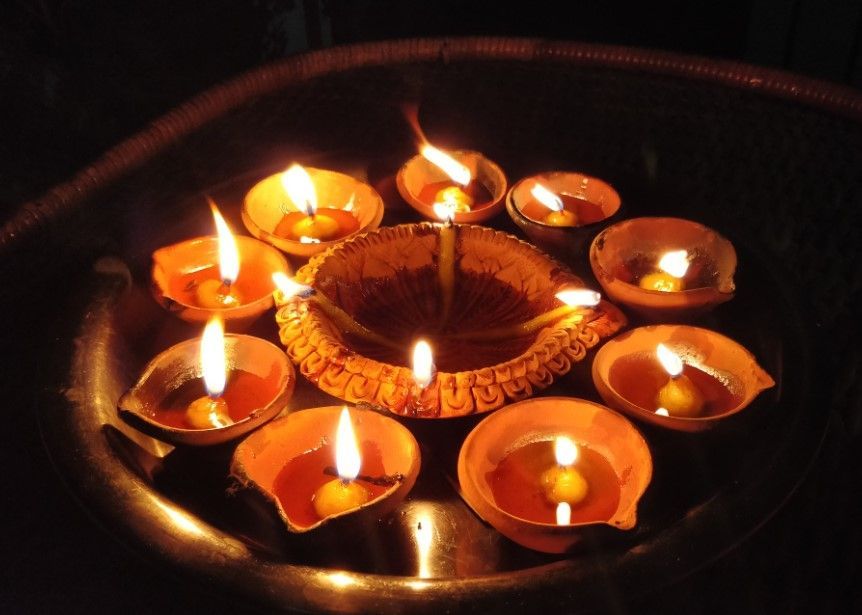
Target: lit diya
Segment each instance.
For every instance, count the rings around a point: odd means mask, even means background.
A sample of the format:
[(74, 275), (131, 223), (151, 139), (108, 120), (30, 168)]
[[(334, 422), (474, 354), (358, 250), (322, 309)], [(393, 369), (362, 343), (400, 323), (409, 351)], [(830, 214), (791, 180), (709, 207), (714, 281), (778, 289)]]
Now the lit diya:
[(162, 248), (153, 253), (152, 288), (154, 296), (161, 305), (185, 321), (202, 324), (217, 315), (229, 326), (240, 328), (248, 325), (273, 305), (272, 295), (274, 288), (271, 278), (273, 273), (286, 273), (290, 270), (284, 256), (269, 245), (249, 237), (233, 235), (214, 203), (209, 201), (218, 236), (201, 237)]
[(589, 527), (606, 525), (623, 530), (635, 527), (637, 502), (648, 486), (652, 473), (651, 454), (641, 435), (625, 418), (598, 404), (574, 398), (536, 398), (511, 405), (484, 419), (466, 438), (459, 454), (458, 475), (462, 496), (478, 515), (510, 539), (526, 547), (550, 553), (563, 553), (579, 542)]
[(231, 473), (242, 485), (255, 489), (271, 501), (290, 533), (305, 533), (337, 519), (360, 516), (363, 520), (376, 520), (395, 509), (414, 485), (420, 466), (419, 446), (410, 432), (396, 421), (373, 411), (346, 407), (325, 407), (299, 411), (265, 426), (239, 444), (234, 454)]
[(147, 365), (138, 381), (118, 402), (119, 415), (126, 422), (148, 435), (174, 444), (207, 445), (222, 443), (244, 434), (276, 416), (286, 405), (292, 394), (295, 384), (294, 370), (283, 351), (265, 340), (245, 335), (223, 335), (221, 322), (216, 318), (208, 324), (201, 339), (191, 340), (175, 345), (157, 356)]
[(600, 179), (574, 172), (548, 172), (522, 179), (514, 185), (507, 195), (506, 206), (511, 219), (540, 247), (552, 253), (564, 256), (580, 255), (588, 242), (599, 232), (620, 209), (621, 198), (614, 188)]
[(434, 210), (435, 204), (441, 203), (453, 208), (453, 221), (461, 223), (470, 223), (484, 221), (497, 214), (502, 207), (507, 186), (505, 174), (497, 164), (477, 152), (462, 150), (445, 152), (427, 143), (420, 148), (421, 153), (408, 161), (397, 173), (396, 182), (399, 193), (406, 202), (421, 214), (430, 219), (439, 219)]
[(775, 385), (774, 381), (757, 363), (753, 355), (734, 341), (711, 330), (681, 325), (657, 325), (635, 329), (608, 342), (595, 356), (592, 371), (595, 386), (605, 402), (633, 417), (668, 428), (685, 431), (696, 431), (710, 428), (747, 407), (760, 392)]
[(362, 232), (375, 229), (381, 222), (384, 210), (383, 201), (372, 187), (347, 175), (331, 171), (305, 167), (295, 164), (284, 172), (267, 177), (255, 185), (245, 197), (242, 212), (243, 222), (251, 234), (290, 254), (306, 257), (324, 250), (339, 241)]
[(599, 234), (591, 244), (590, 259), (592, 270), (608, 297), (650, 320), (661, 320), (696, 316), (732, 298), (735, 290), (733, 279), (737, 262), (735, 250), (729, 241), (711, 229), (695, 222), (674, 218), (653, 218), (648, 217), (627, 220), (613, 225)]
[[(461, 225), (446, 226), (425, 223), (384, 228), (348, 241), (311, 260), (288, 285), (283, 279), (276, 297), (280, 339), (303, 374), (324, 391), (347, 401), (365, 401), (408, 416), (439, 418), (489, 411), (551, 385), (555, 377), (564, 374), (604, 337), (612, 335), (626, 323), (620, 311), (584, 287), (582, 281), (534, 247), (507, 234), (487, 228)], [(413, 347), (417, 339), (425, 339), (433, 345), (436, 370), (417, 398), (417, 379), (409, 366)], [(453, 233), (451, 258), (443, 234), (447, 228)], [(451, 261), (452, 275), (441, 275)], [(443, 319), (444, 305), (452, 306)]]

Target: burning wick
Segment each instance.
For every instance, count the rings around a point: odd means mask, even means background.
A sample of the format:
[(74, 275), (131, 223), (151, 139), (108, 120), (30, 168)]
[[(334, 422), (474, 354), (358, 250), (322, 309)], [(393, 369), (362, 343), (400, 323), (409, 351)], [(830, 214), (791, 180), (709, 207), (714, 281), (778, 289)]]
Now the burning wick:
[(232, 286), (239, 276), (240, 265), (238, 248), (235, 239), (221, 214), (214, 203), (210, 199), (209, 203), (217, 231), (218, 241), (220, 280), (208, 279), (201, 282), (196, 289), (197, 304), (204, 308), (215, 309), (233, 308), (241, 304), (241, 297)]
[(566, 436), (558, 436), (554, 442), (554, 451), (557, 465), (542, 473), (540, 480), (544, 495), (551, 503), (558, 504), (562, 503), (573, 504), (579, 503), (587, 496), (589, 488), (586, 480), (578, 470), (572, 467), (578, 459), (579, 452), (576, 444)]
[(435, 196), (435, 202), (440, 202), (451, 206), (456, 213), (463, 213), (470, 212), (475, 200), (461, 188), (468, 186), (473, 178), (469, 169), (444, 152), (426, 143), (421, 149), (421, 155), (444, 172), (452, 181), (460, 185), (450, 186), (439, 191)]
[(704, 404), (703, 396), (699, 390), (689, 378), (682, 373), (684, 366), (682, 359), (675, 353), (663, 344), (658, 344), (656, 351), (658, 359), (671, 378), (658, 392), (655, 399), (656, 406), (660, 409), (655, 412), (664, 409), (667, 415), (688, 418), (695, 417), (701, 414)]
[(317, 213), (318, 205), (315, 187), (311, 178), (307, 171), (300, 164), (294, 164), (281, 175), (281, 182), (288, 196), (298, 210), (305, 213), (306, 217), (294, 224), (290, 229), (291, 238), (305, 243), (317, 243), (334, 239), (339, 233), (339, 224), (333, 217)]
[(660, 407), (656, 409), (655, 413), (656, 415), (668, 417), (669, 413), (667, 409), (663, 407)]
[(565, 502), (561, 502), (557, 505), (556, 514), (556, 521), (557, 525), (569, 525), (571, 522), (571, 507), (569, 503)]
[(414, 380), (419, 388), (423, 390), (429, 386), (433, 379), (434, 375), (434, 367), (432, 349), (426, 340), (420, 340), (414, 345), (413, 360), (413, 374)]
[(227, 403), (221, 396), (225, 389), (227, 372), (222, 323), (218, 318), (213, 318), (205, 327), (200, 346), (200, 360), (202, 368), (204, 384), (208, 395), (197, 399), (188, 406), (186, 412), (186, 420), (194, 429), (207, 429), (224, 427), (233, 423), (229, 415)]
[(665, 292), (675, 292), (685, 290), (685, 284), (683, 279), (689, 269), (689, 256), (686, 250), (666, 252), (659, 261), (658, 265), (659, 271), (648, 274), (642, 277), (639, 282), (639, 286), (644, 289)]
[(312, 497), (312, 504), (317, 514), (321, 519), (340, 514), (359, 507), (366, 503), (370, 498), (370, 492), (355, 480), (359, 474), (361, 466), (361, 457), (347, 407), (345, 406), (341, 413), (335, 439), (335, 449), (336, 467), (339, 478), (323, 484)]
[(544, 218), (544, 223), (554, 226), (576, 226), (578, 222), (577, 216), (574, 212), (565, 209), (562, 199), (543, 185), (537, 182), (531, 190), (531, 194), (540, 203), (551, 210)]

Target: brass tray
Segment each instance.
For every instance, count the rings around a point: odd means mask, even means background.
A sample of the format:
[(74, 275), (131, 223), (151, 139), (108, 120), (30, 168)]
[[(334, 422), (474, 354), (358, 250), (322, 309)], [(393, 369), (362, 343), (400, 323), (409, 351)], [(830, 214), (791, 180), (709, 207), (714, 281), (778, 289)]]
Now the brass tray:
[[(618, 127), (605, 126), (608, 134), (590, 133), (590, 122), (615, 110), (596, 106), (572, 128), (589, 147), (558, 143), (570, 132), (542, 113), (526, 117), (522, 125), (496, 123), (521, 117), (517, 85), (546, 78), (540, 97), (582, 112), (583, 89), (566, 95), (571, 80), (598, 88), (613, 102), (630, 99), (620, 80), (666, 88), (670, 106), (682, 80), (668, 80), (667, 73), (685, 74), (683, 62), (660, 75), (626, 73), (610, 55), (584, 60), (579, 51), (601, 48), (519, 41), (424, 41), (335, 50), (322, 69), (318, 53), (240, 79), (210, 94), (229, 101), (206, 114), (207, 96), (197, 99), (106, 157), (97, 167), (107, 174), (82, 176), (15, 221), (24, 236), (56, 242), (71, 254), (68, 264), (55, 262), (51, 280), (63, 276), (65, 292), (53, 303), (45, 328), (55, 341), (55, 357), (45, 369), (45, 381), (63, 387), (63, 397), (46, 396), (39, 408), (44, 441), (56, 466), (80, 500), (116, 536), (153, 560), (259, 605), (306, 610), (434, 612), (443, 609), (501, 607), (526, 611), (553, 605), (568, 609), (606, 604), (609, 586), (629, 598), (677, 581), (725, 553), (768, 520), (798, 485), (819, 447), (829, 417), (812, 403), (814, 330), (785, 270), (774, 268), (764, 227), (749, 223), (764, 211), (752, 212), (732, 203), (721, 213), (708, 205), (726, 172), (690, 174), (690, 148), (662, 157), (663, 145), (639, 133), (646, 171), (632, 172)], [(423, 451), (423, 468), (417, 485), (398, 513), (380, 527), (371, 545), (345, 542), (339, 549), (297, 548), (230, 491), (226, 476), (232, 445), (206, 450), (170, 450), (117, 424), (115, 403), (149, 357), (176, 341), (197, 334), (156, 307), (147, 290), (149, 255), (158, 246), (209, 231), (202, 193), (217, 199), (237, 230), (241, 195), (260, 177), (294, 159), (368, 177), (388, 202), (384, 225), (417, 219), (394, 199), (392, 175), (413, 147), (409, 136), (392, 137), (393, 109), (374, 102), (382, 91), (425, 99), (427, 126), (444, 140), (460, 127), (515, 179), (535, 170), (580, 165), (620, 188), (628, 215), (681, 214), (713, 225), (735, 243), (740, 259), (737, 297), (701, 323), (736, 339), (754, 353), (779, 384), (748, 409), (749, 419), (729, 432), (673, 435), (641, 426), (654, 454), (654, 480), (641, 503), (638, 526), (632, 532), (603, 535), (570, 558), (546, 556), (515, 546), (476, 518), (457, 495), (455, 461), (461, 441), (478, 419), (431, 421), (415, 426)], [(586, 361), (543, 394), (596, 398)], [(338, 403), (303, 381), (289, 404), (291, 409)], [(719, 92), (738, 102), (736, 89), (693, 82), (684, 85), (710, 105)], [(420, 518), (432, 521), (434, 539), (427, 553), (418, 548), (414, 530)], [(287, 102), (307, 115), (285, 129), (275, 112)], [(446, 96), (478, 78), (485, 101)], [(742, 102), (765, 114), (786, 103), (754, 96)], [(266, 315), (251, 332), (275, 340), (275, 321)], [(678, 169), (656, 180), (656, 161), (681, 163)], [(706, 153), (697, 170), (715, 166), (722, 151)], [(568, 265), (589, 280), (586, 258)], [(512, 222), (500, 215), (490, 225), (514, 232)], [(725, 195), (752, 187), (724, 183)], [(345, 98), (354, 102), (353, 114), (340, 115)], [(763, 183), (779, 190), (779, 180), (770, 175)], [(298, 141), (286, 148), (286, 133)], [(177, 132), (158, 136), (167, 125)], [(322, 133), (309, 135), (316, 122)]]

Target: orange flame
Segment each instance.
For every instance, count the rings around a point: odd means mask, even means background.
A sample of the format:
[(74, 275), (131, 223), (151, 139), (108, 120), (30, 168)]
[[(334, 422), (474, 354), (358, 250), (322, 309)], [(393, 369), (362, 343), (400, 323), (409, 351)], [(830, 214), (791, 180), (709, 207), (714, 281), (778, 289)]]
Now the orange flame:
[(300, 164), (293, 164), (290, 168), (281, 175), (281, 182), (288, 196), (298, 210), (303, 212), (312, 217), (316, 212), (318, 207), (317, 197), (315, 187), (311, 178), (307, 171)]
[(555, 459), (559, 465), (565, 467), (573, 465), (577, 460), (579, 453), (578, 448), (572, 439), (566, 436), (558, 436), (554, 442), (554, 447)]
[(571, 506), (566, 502), (561, 502), (557, 505), (556, 512), (556, 519), (557, 525), (569, 525), (571, 522)]
[(208, 199), (217, 231), (218, 241), (220, 274), (222, 281), (227, 285), (233, 284), (238, 277), (240, 268), (239, 253), (235, 239), (224, 219), (213, 201)]
[(432, 349), (426, 340), (420, 340), (414, 345), (413, 360), (413, 371), (414, 379), (418, 386), (423, 389), (429, 385), (433, 378), (433, 356)]
[(335, 439), (335, 445), (336, 467), (339, 477), (345, 480), (353, 480), (358, 476), (361, 466), (361, 457), (347, 406), (342, 409)]
[(538, 200), (542, 204), (553, 211), (560, 212), (564, 210), (564, 206), (560, 197), (541, 184), (537, 182), (531, 190), (532, 196)]
[(663, 344), (658, 344), (656, 351), (658, 359), (662, 366), (669, 375), (674, 378), (680, 375), (683, 370), (683, 362), (681, 358), (669, 348)]
[(420, 151), (422, 156), (439, 168), (455, 182), (463, 186), (467, 186), (472, 179), (472, 175), (469, 169), (446, 153), (439, 149), (429, 144), (424, 144)]
[(592, 307), (598, 305), (601, 300), (601, 294), (595, 291), (587, 289), (566, 289), (558, 292), (555, 296), (556, 298), (567, 305), (574, 307), (578, 306), (585, 307)]
[(689, 259), (687, 250), (679, 250), (666, 252), (659, 261), (658, 266), (661, 270), (676, 278), (681, 278), (685, 276), (689, 267)]
[(206, 390), (211, 397), (218, 397), (223, 393), (226, 383), (227, 367), (225, 353), (223, 326), (219, 318), (213, 318), (206, 326), (200, 343), (200, 358), (204, 383)]

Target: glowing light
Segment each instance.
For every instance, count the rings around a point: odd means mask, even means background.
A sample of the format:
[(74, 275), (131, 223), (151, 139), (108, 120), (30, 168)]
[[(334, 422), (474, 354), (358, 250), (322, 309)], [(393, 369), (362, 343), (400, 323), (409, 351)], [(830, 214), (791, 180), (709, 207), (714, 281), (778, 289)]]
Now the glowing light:
[(354, 209), (356, 196), (355, 192), (351, 194), (350, 198), (343, 208), (344, 211), (351, 211)]
[(321, 242), (322, 241), (318, 238), (311, 237), (303, 235), (299, 238), (300, 243), (307, 244), (317, 244)]
[(342, 588), (348, 587), (356, 584), (357, 583), (355, 579), (347, 574), (343, 572), (333, 572), (328, 575), (328, 578), (331, 583), (337, 587)]
[(272, 280), (277, 289), (283, 294), (286, 299), (298, 295), (304, 295), (309, 293), (313, 290), (310, 286), (299, 283), (290, 278), (285, 274), (281, 272), (274, 272), (272, 275)]
[(560, 291), (555, 295), (557, 299), (569, 306), (573, 306), (592, 307), (597, 305), (601, 300), (601, 294), (595, 291), (587, 289), (569, 289)]
[(573, 465), (577, 460), (579, 452), (576, 444), (568, 436), (559, 436), (555, 439), (554, 448), (555, 458), (558, 464), (565, 467)]
[(303, 212), (312, 217), (316, 212), (318, 207), (316, 191), (312, 179), (305, 169), (300, 164), (294, 164), (286, 171), (281, 176), (281, 182), (288, 196), (298, 210)]
[(677, 278), (681, 278), (685, 276), (689, 267), (688, 251), (684, 250), (666, 252), (659, 261), (658, 265), (659, 269), (672, 276)]
[(532, 196), (538, 200), (542, 204), (553, 211), (560, 212), (564, 210), (564, 206), (561, 198), (543, 185), (539, 183), (536, 183), (531, 190)]
[(449, 201), (445, 202), (435, 202), (432, 207), (435, 215), (443, 222), (450, 223), (454, 220), (456, 212), (456, 203)]
[(418, 386), (423, 389), (429, 385), (433, 378), (433, 356), (432, 349), (426, 340), (419, 340), (414, 347), (413, 356), (413, 373), (414, 379)]
[(349, 412), (346, 406), (342, 410), (337, 430), (335, 442), (336, 462), (336, 467), (339, 477), (345, 480), (353, 480), (358, 476), (361, 466), (361, 458), (360, 453), (351, 421)]
[(430, 553), (433, 540), (434, 529), (432, 519), (426, 515), (420, 515), (414, 532), (418, 553), (418, 576), (421, 578), (427, 578), (431, 577), (430, 562)]
[(472, 174), (468, 168), (444, 152), (430, 145), (426, 144), (421, 149), (421, 155), (433, 164), (439, 168), (455, 182), (463, 186), (467, 186), (470, 182), (472, 178)]
[(230, 285), (238, 278), (240, 266), (239, 258), (239, 254), (236, 241), (224, 219), (218, 210), (215, 204), (210, 199), (209, 203), (215, 223), (217, 231), (219, 251), (219, 256), (220, 276), (225, 285)]
[(566, 502), (561, 502), (557, 505), (556, 512), (556, 521), (557, 525), (569, 525), (571, 522), (571, 506)]
[(663, 344), (658, 344), (656, 351), (658, 359), (662, 366), (669, 375), (674, 378), (680, 375), (683, 370), (683, 361), (679, 356)]
[(225, 389), (227, 367), (225, 353), (223, 329), (220, 319), (214, 317), (205, 327), (200, 346), (200, 358), (204, 383), (208, 394), (212, 397), (219, 397)]
[(659, 407), (655, 412), (656, 415), (665, 416), (665, 417), (669, 416), (669, 412), (666, 408), (662, 407)]

